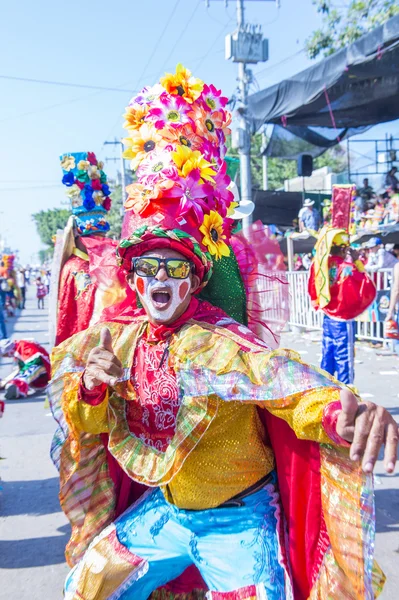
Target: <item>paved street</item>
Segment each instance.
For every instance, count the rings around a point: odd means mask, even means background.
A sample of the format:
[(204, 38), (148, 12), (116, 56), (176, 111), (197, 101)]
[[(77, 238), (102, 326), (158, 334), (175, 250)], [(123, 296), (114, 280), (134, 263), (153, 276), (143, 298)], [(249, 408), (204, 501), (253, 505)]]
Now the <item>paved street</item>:
[[(0, 469), (2, 491), (0, 497), (0, 600), (58, 600), (62, 598), (62, 584), (68, 569), (64, 562), (63, 551), (69, 532), (69, 527), (59, 507), (57, 495), (58, 485), (57, 473), (49, 458), (49, 449), (54, 426), (49, 410), (44, 408), (44, 398), (42, 394), (26, 400), (8, 402), (4, 417), (0, 422)], [(377, 519), (377, 558), (388, 576), (388, 583), (381, 600), (397, 600), (399, 580), (399, 473), (391, 477), (385, 476), (380, 463), (377, 468), (376, 489)], [(374, 349), (362, 345), (357, 351), (357, 384), (364, 398), (379, 402), (391, 410), (393, 415), (399, 419), (399, 362), (396, 358), (377, 356)], [(47, 347), (47, 310), (37, 311), (33, 288), (30, 288), (27, 308), (14, 324), (14, 337), (33, 337)], [(303, 334), (288, 333), (283, 336), (283, 345), (298, 350), (305, 361), (318, 363), (320, 351), (319, 335), (312, 333)], [(8, 359), (2, 359), (0, 365), (0, 375), (6, 375), (12, 362)]]
[[(4, 416), (0, 421), (0, 471), (2, 489), (0, 493), (0, 600), (61, 600), (63, 581), (68, 569), (64, 560), (64, 549), (69, 533), (69, 526), (58, 504), (58, 474), (49, 457), (49, 449), (54, 429), (54, 423), (49, 410), (44, 408), (44, 395), (40, 394), (25, 400), (8, 402)], [(39, 311), (36, 307), (35, 291), (30, 287), (26, 310), (21, 313), (14, 326), (14, 336), (22, 338), (33, 337), (48, 349), (47, 297), (45, 301), (46, 309)], [(11, 359), (0, 359), (0, 376), (10, 372)], [(8, 335), (10, 335), (10, 321), (7, 321)]]

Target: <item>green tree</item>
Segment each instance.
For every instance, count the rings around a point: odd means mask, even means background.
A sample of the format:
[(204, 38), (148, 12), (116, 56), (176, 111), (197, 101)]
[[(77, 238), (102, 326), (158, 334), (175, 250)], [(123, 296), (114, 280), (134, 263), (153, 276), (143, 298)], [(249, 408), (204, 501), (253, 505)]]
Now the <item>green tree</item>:
[(312, 0), (318, 12), (322, 14), (322, 26), (313, 33), (306, 43), (306, 48), (309, 58), (313, 59), (321, 55), (325, 57), (355, 41), (364, 34), (384, 23), (390, 18), (399, 13), (399, 5), (397, 0), (350, 0), (348, 5), (338, 8), (333, 0)]
[(55, 208), (56, 209), (43, 210), (32, 215), (32, 217), (35, 222), (38, 233), (42, 243), (50, 248), (54, 247), (52, 239), (58, 229), (62, 229), (65, 227), (69, 217), (71, 215), (71, 211), (67, 209), (63, 209)]

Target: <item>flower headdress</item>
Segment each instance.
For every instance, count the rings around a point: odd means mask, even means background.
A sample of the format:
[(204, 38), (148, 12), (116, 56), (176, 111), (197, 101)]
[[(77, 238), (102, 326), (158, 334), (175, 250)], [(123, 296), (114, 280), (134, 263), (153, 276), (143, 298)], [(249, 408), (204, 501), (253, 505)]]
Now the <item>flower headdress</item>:
[(170, 232), (166, 237), (172, 239), (177, 236), (182, 244), (194, 239), (197, 248), (202, 254), (201, 262), (205, 267), (204, 282), (209, 276), (213, 261), (230, 255), (229, 243), (230, 219), (235, 207), (234, 196), (229, 187), (231, 181), (227, 174), (224, 160), (226, 135), (230, 133), (231, 114), (225, 108), (228, 100), (213, 85), (207, 86), (179, 64), (174, 74), (167, 74), (152, 88), (145, 88), (131, 100), (126, 110), (124, 126), (130, 134), (123, 140), (126, 148), (124, 156), (131, 160), (131, 168), (136, 171), (137, 181), (127, 187), (128, 197), (125, 204), (126, 212), (123, 232), (127, 237), (119, 246), (120, 262), (126, 266), (124, 258), (129, 247), (129, 257), (133, 251), (140, 254), (143, 250), (132, 227), (147, 227), (145, 236), (162, 237), (159, 232)]
[(106, 219), (106, 215), (111, 207), (110, 189), (107, 182), (107, 177), (103, 169), (103, 163), (98, 160), (93, 152), (82, 152), (78, 153), (67, 153), (60, 157), (61, 165), (64, 174), (61, 182), (67, 187), (66, 193), (70, 200), (73, 214), (75, 218), (75, 224), (78, 235), (87, 235), (109, 231), (109, 224)]

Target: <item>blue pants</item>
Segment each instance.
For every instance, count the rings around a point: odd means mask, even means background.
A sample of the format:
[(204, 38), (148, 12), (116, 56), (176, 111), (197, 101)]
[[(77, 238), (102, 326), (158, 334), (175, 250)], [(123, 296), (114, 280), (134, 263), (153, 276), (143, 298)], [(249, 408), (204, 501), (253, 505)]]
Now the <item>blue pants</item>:
[[(286, 591), (285, 570), (279, 561), (279, 547), (276, 524), (280, 514), (279, 499), (273, 482), (260, 490), (245, 498), (240, 506), (193, 511), (180, 509), (166, 501), (161, 491), (156, 489), (147, 494), (115, 522), (118, 541), (134, 555), (145, 560), (148, 565), (148, 570), (135, 579), (128, 588), (118, 597), (122, 600), (146, 600), (152, 591), (177, 577), (194, 563), (211, 591), (228, 592), (255, 585), (267, 600), (284, 600), (287, 596)], [(70, 598), (76, 588), (79, 566), (68, 577), (66, 584), (66, 598)]]
[(0, 302), (0, 335), (1, 335), (0, 339), (4, 339), (7, 338), (7, 333), (5, 323), (3, 306)]
[(322, 349), (322, 355), (321, 368), (337, 378), (340, 382), (351, 385), (354, 381), (354, 350), (355, 336), (354, 321), (340, 321), (332, 319), (324, 314), (323, 326)]

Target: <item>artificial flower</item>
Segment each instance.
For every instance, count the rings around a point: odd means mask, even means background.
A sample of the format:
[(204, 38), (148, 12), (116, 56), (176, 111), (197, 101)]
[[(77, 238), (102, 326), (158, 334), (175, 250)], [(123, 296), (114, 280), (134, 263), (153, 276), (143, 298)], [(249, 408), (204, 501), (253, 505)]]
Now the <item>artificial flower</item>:
[(217, 90), (212, 84), (209, 86), (205, 84), (201, 95), (200, 99), (206, 111), (213, 112), (221, 110), (225, 107), (228, 102), (228, 98), (221, 95), (222, 94), (221, 90)]
[(167, 143), (167, 144), (187, 146), (193, 150), (200, 150), (201, 146), (204, 140), (196, 134), (193, 128), (194, 123), (189, 123), (177, 128), (171, 127), (167, 127), (162, 130), (162, 136)]
[(67, 196), (71, 199), (75, 196), (80, 196), (81, 188), (76, 183), (66, 189), (66, 192)]
[(87, 171), (83, 170), (78, 170), (76, 173), (76, 179), (82, 182), (86, 182), (85, 183), (89, 181), (89, 177)]
[(88, 211), (91, 211), (94, 207), (95, 209), (95, 202), (93, 198), (87, 197), (86, 199), (85, 197), (83, 204), (84, 208)]
[(102, 161), (98, 161), (97, 166), (97, 167), (99, 170), (101, 172), (104, 166), (104, 162)]
[(93, 199), (96, 205), (101, 205), (104, 199), (104, 195), (102, 191), (94, 191), (93, 194)]
[(76, 179), (75, 183), (80, 189), (81, 190), (86, 186), (85, 182), (77, 180)]
[(156, 149), (162, 149), (166, 144), (161, 135), (156, 130), (153, 125), (145, 123), (141, 126), (139, 130), (132, 132), (132, 137), (123, 139), (123, 142), (127, 147), (123, 154), (124, 158), (131, 159), (131, 166), (133, 170), (136, 170), (142, 160), (146, 157), (147, 153), (155, 150)]
[(239, 205), (239, 203), (233, 200), (227, 209), (227, 216), (231, 218), (235, 211), (235, 210)]
[(191, 72), (179, 63), (176, 68), (176, 74), (167, 73), (160, 81), (160, 82), (167, 92), (173, 95), (178, 95), (185, 99), (190, 105), (200, 96), (204, 86), (204, 82), (199, 79), (192, 76)]
[(103, 184), (101, 189), (105, 197), (110, 195), (110, 189), (108, 185), (107, 184)]
[[(107, 179), (107, 177), (105, 173), (102, 169), (102, 167), (100, 168), (99, 166), (100, 172), (100, 179), (101, 183), (106, 183)], [(99, 165), (101, 164), (100, 162)]]
[(157, 101), (153, 103), (152, 107), (148, 112), (146, 120), (153, 123), (156, 129), (162, 129), (168, 126), (175, 127), (179, 127), (184, 124), (192, 122), (188, 115), (189, 111), (188, 105), (178, 96), (172, 96), (164, 92)]
[(83, 191), (84, 200), (85, 204), (87, 200), (88, 203), (93, 197), (93, 190), (91, 186), (92, 185), (86, 184)]
[(111, 209), (112, 201), (110, 197), (106, 197), (102, 205), (105, 210), (108, 211)]
[(74, 169), (76, 165), (74, 156), (66, 155), (62, 158), (61, 162), (61, 166), (63, 170), (68, 171)]
[[(92, 179), (91, 182), (91, 186), (93, 190), (97, 190), (98, 191), (102, 189), (102, 185), (100, 179)], [(107, 195), (109, 194), (104, 194)]]
[(74, 184), (75, 180), (75, 179), (74, 175), (72, 171), (70, 171), (65, 174), (64, 175), (62, 179), (62, 183), (68, 187), (72, 186)]
[(77, 166), (78, 170), (85, 171), (87, 171), (90, 165), (90, 163), (86, 160), (80, 160)]
[(140, 183), (136, 183), (126, 186), (128, 197), (124, 205), (126, 210), (133, 210), (134, 213), (142, 215), (149, 206), (151, 201), (156, 199), (162, 195), (162, 188), (157, 184), (150, 186), (146, 186)]
[(90, 165), (88, 169), (88, 174), (90, 178), (90, 179), (94, 180), (95, 179), (99, 179), (100, 177), (100, 173), (99, 169), (95, 166)]
[(211, 142), (218, 145), (219, 141), (217, 135), (217, 131), (222, 129), (224, 126), (224, 116), (222, 112), (207, 113), (197, 107), (191, 114), (195, 121), (197, 133)]
[(213, 186), (208, 183), (200, 183), (198, 171), (194, 171), (184, 178), (179, 178), (176, 184), (181, 190), (181, 194), (182, 194), (179, 207), (181, 216), (183, 216), (191, 211), (195, 216), (198, 225), (204, 222), (204, 211), (209, 210), (209, 207), (206, 201), (207, 197), (213, 195)]
[(176, 151), (172, 152), (172, 158), (178, 169), (179, 175), (185, 177), (191, 173), (194, 169), (198, 169), (200, 182), (207, 181), (213, 182), (213, 176), (215, 175), (215, 171), (210, 163), (204, 159), (203, 155), (198, 151), (193, 151), (188, 147), (180, 145), (176, 147)]
[(97, 165), (97, 160), (96, 156), (94, 152), (88, 152), (87, 155), (87, 161), (92, 165), (98, 166)]
[(230, 252), (229, 248), (225, 242), (226, 237), (223, 232), (223, 220), (221, 216), (214, 211), (210, 211), (210, 214), (205, 214), (203, 223), (199, 229), (204, 236), (202, 243), (207, 247), (209, 252), (217, 260), (221, 259), (224, 256), (229, 256)]
[(133, 103), (126, 108), (126, 113), (122, 116), (124, 116), (125, 120), (123, 127), (129, 130), (135, 130), (139, 129), (144, 122), (146, 116), (148, 112), (148, 105), (144, 104)]
[(139, 104), (152, 104), (165, 90), (162, 85), (158, 83), (153, 86), (147, 86), (143, 88), (139, 94), (130, 101), (129, 106), (130, 106), (136, 103)]
[(74, 196), (70, 199), (71, 201), (72, 208), (77, 208), (83, 205), (83, 200), (80, 194)]
[(225, 216), (227, 208), (231, 203), (234, 199), (234, 195), (228, 187), (231, 183), (231, 179), (227, 173), (227, 165), (224, 160), (221, 167), (218, 171), (215, 177), (215, 185), (214, 194), (215, 198), (223, 207), (223, 216)]
[(215, 145), (207, 139), (200, 138), (202, 141), (201, 145), (199, 149), (203, 155), (206, 160), (211, 163), (213, 167), (216, 167), (216, 171), (220, 167), (222, 162), (220, 154), (220, 146)]
[(146, 185), (161, 179), (168, 179), (170, 180), (177, 179), (178, 174), (176, 166), (172, 161), (170, 152), (163, 151), (163, 152), (154, 151), (149, 153), (146, 157), (140, 164), (137, 170), (137, 176), (140, 181)]

